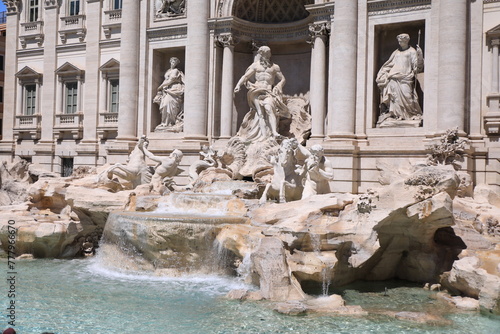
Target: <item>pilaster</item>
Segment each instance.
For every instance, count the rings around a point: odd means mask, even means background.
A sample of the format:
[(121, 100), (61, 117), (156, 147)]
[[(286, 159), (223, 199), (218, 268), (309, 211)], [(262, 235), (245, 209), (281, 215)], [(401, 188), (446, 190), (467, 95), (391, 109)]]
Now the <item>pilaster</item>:
[(122, 17), (120, 55), (120, 90), (119, 103), (120, 107), (118, 119), (118, 134), (117, 139), (120, 141), (135, 141), (137, 138), (137, 121), (138, 105), (139, 83), (139, 48), (140, 1), (136, 0), (123, 0)]
[(187, 3), (187, 37), (185, 75), (186, 80), (185, 91), (184, 114), (184, 129), (185, 139), (202, 140), (207, 140), (208, 98), (208, 74), (209, 46), (209, 31), (208, 22), (210, 1), (202, 0), (189, 0)]
[(465, 107), (466, 81), (467, 33), (467, 14), (468, 0), (439, 0), (439, 51), (438, 62), (439, 66), (438, 75), (438, 131), (442, 132), (448, 129), (457, 127), (462, 134), (465, 129)]
[(356, 86), (357, 64), (357, 40), (358, 18), (358, 5), (357, 1), (347, 0), (335, 0), (335, 13), (334, 20), (332, 25), (330, 57), (329, 85), (328, 98), (328, 128), (327, 133), (330, 138), (354, 138), (355, 129), (356, 105)]
[(20, 111), (16, 107), (16, 86), (17, 86), (15, 74), (17, 69), (17, 58), (16, 54), (19, 31), (19, 14), (18, 7), (21, 2), (9, 0), (10, 1), (4, 1), (7, 11), (6, 28), (8, 32), (6, 36), (5, 47), (5, 59), (4, 64), (8, 64), (4, 69), (5, 78), (4, 87), (4, 106), (2, 140), (0, 143), (0, 155), (5, 156), (12, 156), (14, 149), (14, 136), (13, 129), (15, 125), (15, 114)]

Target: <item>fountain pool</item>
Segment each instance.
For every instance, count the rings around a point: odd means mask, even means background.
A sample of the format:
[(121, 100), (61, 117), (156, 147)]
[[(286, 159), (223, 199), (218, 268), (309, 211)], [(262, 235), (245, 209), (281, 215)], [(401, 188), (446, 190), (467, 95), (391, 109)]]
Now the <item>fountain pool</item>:
[[(112, 271), (102, 265), (98, 256), (90, 259), (68, 260), (26, 260), (17, 262), (18, 277), (16, 302), (17, 308), (16, 330), (22, 334), (38, 334), (48, 330), (58, 334), (75, 334), (98, 333), (117, 334), (140, 333), (160, 334), (171, 333), (410, 333), (496, 333), (500, 327), (500, 320), (475, 313), (458, 313), (445, 315), (448, 325), (431, 326), (402, 321), (380, 313), (361, 318), (311, 315), (298, 317), (281, 315), (272, 311), (271, 305), (261, 302), (241, 302), (222, 298), (230, 289), (247, 287), (239, 279), (220, 276), (191, 276), (175, 278), (152, 276)], [(364, 292), (354, 287), (344, 291), (346, 300), (351, 304), (357, 303), (374, 309), (376, 299), (380, 309), (387, 310), (396, 307), (400, 310), (414, 310), (417, 303), (424, 306), (435, 302), (430, 293), (418, 288), (403, 288), (389, 287), (389, 298), (373, 292)], [(7, 266), (6, 260), (1, 260), (0, 265)], [(5, 298), (1, 309), (6, 309)]]

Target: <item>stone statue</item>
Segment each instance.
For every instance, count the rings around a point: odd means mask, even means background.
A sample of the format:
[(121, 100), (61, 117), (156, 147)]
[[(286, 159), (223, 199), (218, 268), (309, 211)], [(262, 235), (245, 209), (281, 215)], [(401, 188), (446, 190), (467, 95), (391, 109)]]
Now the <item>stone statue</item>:
[(279, 202), (283, 203), (287, 201), (296, 200), (300, 199), (303, 187), (302, 186), (300, 168), (297, 164), (297, 160), (295, 156), (297, 150), (300, 146), (295, 138), (284, 139), (279, 149), (278, 154), (273, 160), (273, 167), (274, 173), (271, 182), (267, 184), (265, 189), (260, 199), (260, 203), (265, 203), (268, 197), (277, 197)]
[[(287, 113), (287, 108), (283, 101), (282, 91), (286, 80), (277, 64), (272, 63), (270, 59), (271, 55), (270, 47), (263, 46), (258, 49), (254, 62), (246, 69), (245, 73), (238, 82), (233, 93), (238, 93), (242, 85), (246, 86), (248, 90), (247, 97), (250, 108), (250, 112), (245, 117), (237, 135), (247, 141), (262, 141), (272, 137), (280, 137), (278, 130), (279, 113)], [(280, 81), (275, 85), (276, 79)]]
[(177, 68), (180, 62), (180, 60), (176, 57), (170, 57), (170, 67), (166, 72), (164, 76), (164, 80), (158, 88), (158, 92), (153, 101), (155, 103), (159, 104), (161, 116), (161, 122), (154, 131), (170, 131), (177, 132), (182, 130), (184, 87), (184, 73)]
[(329, 160), (324, 157), (324, 148), (320, 145), (313, 145), (310, 149), (307, 157), (304, 163), (302, 174), (305, 174), (304, 182), (304, 189), (302, 193), (302, 199), (318, 194), (326, 194), (331, 192), (329, 185), (329, 181), (333, 180), (333, 169)]
[[(388, 120), (404, 121), (411, 120), (416, 121), (421, 120), (422, 115), (422, 111), (418, 101), (418, 97), (416, 91), (416, 74), (420, 72), (423, 68), (423, 61), (422, 52), (418, 45), (416, 50), (408, 44), (410, 39), (409, 34), (401, 34), (397, 36), (400, 47), (392, 53), (389, 59), (383, 65), (379, 71), (376, 78), (376, 82), (381, 92), (380, 103), (380, 108), (381, 114), (376, 126), (380, 126)], [(415, 126), (419, 126), (421, 122), (416, 122)]]
[(142, 152), (143, 150), (145, 156), (154, 161), (158, 163), (155, 168), (155, 171), (151, 179), (152, 190), (162, 194), (166, 188), (173, 191), (175, 184), (172, 178), (179, 173), (178, 167), (183, 157), (183, 154), (180, 150), (176, 149), (167, 157), (161, 157), (155, 155), (147, 149), (149, 143), (147, 140), (142, 147)]
[(200, 154), (203, 158), (194, 162), (189, 168), (189, 176), (193, 184), (197, 180), (199, 175), (202, 171), (207, 169), (211, 167), (218, 167), (217, 152), (210, 146), (203, 145)]
[(147, 137), (142, 136), (129, 156), (127, 164), (123, 164), (117, 163), (101, 173), (98, 177), (98, 183), (109, 183), (109, 180), (112, 180), (114, 175), (117, 176), (126, 181), (127, 184), (122, 187), (125, 189), (134, 189), (139, 185), (149, 183), (151, 176), (149, 169), (146, 163), (144, 154), (142, 150), (145, 143), (147, 143)]
[(157, 1), (157, 16), (161, 16), (165, 15), (168, 17), (177, 16), (181, 15), (185, 13), (185, 0), (159, 0), (161, 1)]

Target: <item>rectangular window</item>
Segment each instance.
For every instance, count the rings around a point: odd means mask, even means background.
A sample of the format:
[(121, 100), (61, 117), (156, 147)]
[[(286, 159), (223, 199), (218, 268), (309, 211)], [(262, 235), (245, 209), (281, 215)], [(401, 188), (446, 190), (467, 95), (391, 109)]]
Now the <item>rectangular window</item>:
[(61, 171), (61, 175), (62, 177), (66, 177), (71, 176), (73, 172), (74, 160), (73, 158), (62, 158), (61, 160), (62, 166)]
[(69, 0), (69, 15), (71, 16), (75, 15), (79, 15), (80, 11), (80, 0)]
[(77, 112), (77, 106), (78, 94), (77, 89), (78, 91), (78, 86), (77, 82), (66, 82), (65, 85), (66, 95), (65, 93), (66, 99), (66, 106), (65, 113), (69, 114), (73, 114)]
[(4, 55), (0, 55), (0, 71), (4, 71)]
[(110, 80), (109, 85), (110, 83), (110, 102), (109, 111), (112, 112), (118, 112), (119, 108), (119, 80)]
[(34, 22), (39, 20), (39, 0), (28, 0), (28, 13), (29, 17), (28, 18), (29, 22)]
[(32, 84), (34, 85), (26, 85), (25, 88), (25, 103), (24, 114), (27, 115), (34, 115), (36, 112), (36, 85)]
[(0, 86), (0, 103), (3, 103), (4, 101), (3, 86)]
[(112, 2), (112, 9), (122, 9), (122, 0), (111, 0)]

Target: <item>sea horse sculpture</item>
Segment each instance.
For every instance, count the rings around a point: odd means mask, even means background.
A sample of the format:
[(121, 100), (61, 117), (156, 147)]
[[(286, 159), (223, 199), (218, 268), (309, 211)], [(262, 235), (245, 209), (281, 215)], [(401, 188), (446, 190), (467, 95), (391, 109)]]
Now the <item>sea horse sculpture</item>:
[(110, 167), (98, 175), (98, 182), (104, 183), (112, 179), (116, 176), (127, 181), (127, 185), (122, 184), (125, 188), (134, 189), (139, 185), (149, 183), (151, 179), (151, 173), (145, 159), (145, 155), (141, 148), (147, 140), (146, 136), (143, 135), (138, 142), (130, 154), (126, 164), (117, 163)]
[(298, 172), (301, 168), (297, 164), (295, 153), (299, 146), (298, 141), (294, 138), (283, 140), (276, 157), (272, 159), (274, 174), (270, 183), (266, 184), (265, 189), (260, 199), (260, 203), (265, 203), (268, 198), (277, 196), (280, 203), (284, 203), (288, 200), (296, 200), (300, 199), (303, 188), (302, 185), (302, 175)]

